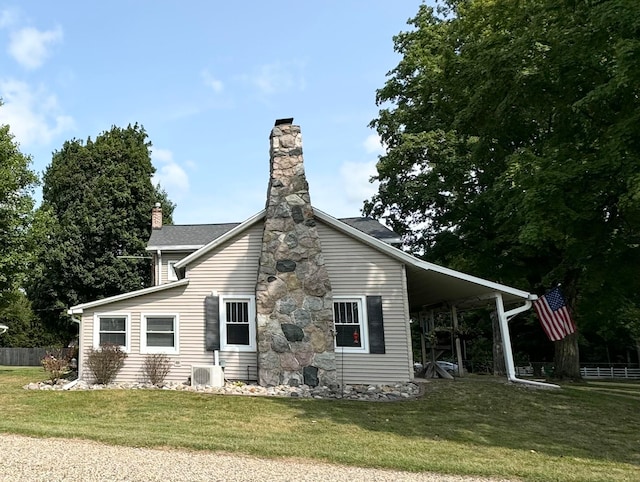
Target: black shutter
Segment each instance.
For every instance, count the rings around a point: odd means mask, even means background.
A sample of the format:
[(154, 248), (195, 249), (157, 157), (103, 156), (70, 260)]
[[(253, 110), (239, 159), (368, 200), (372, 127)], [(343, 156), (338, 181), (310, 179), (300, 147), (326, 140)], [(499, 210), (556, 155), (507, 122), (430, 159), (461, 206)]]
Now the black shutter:
[(219, 350), (220, 348), (220, 331), (219, 308), (219, 296), (207, 296), (205, 299), (205, 344), (206, 350), (210, 351)]
[(382, 296), (366, 296), (368, 321), (369, 345), (369, 352), (372, 354), (385, 354), (385, 345), (383, 319), (382, 304)]

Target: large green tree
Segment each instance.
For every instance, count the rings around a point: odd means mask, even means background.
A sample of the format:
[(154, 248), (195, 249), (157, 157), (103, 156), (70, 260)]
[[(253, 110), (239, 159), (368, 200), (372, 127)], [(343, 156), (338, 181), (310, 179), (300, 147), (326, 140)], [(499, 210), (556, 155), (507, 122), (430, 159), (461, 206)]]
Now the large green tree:
[(29, 157), (21, 153), (7, 125), (1, 125), (0, 130), (0, 306), (4, 296), (11, 293), (20, 286), (29, 259), (28, 238), (27, 233), (32, 218), (34, 206), (33, 190), (37, 182), (37, 176), (29, 167), (31, 161)]
[(74, 335), (70, 320), (64, 311), (70, 306), (146, 287), (151, 282), (151, 268), (148, 260), (130, 258), (145, 255), (145, 247), (151, 231), (151, 211), (155, 202), (162, 202), (164, 222), (170, 224), (174, 206), (167, 198), (166, 193), (152, 183), (153, 167), (150, 158), (150, 144), (144, 129), (138, 124), (124, 128), (115, 127), (85, 142), (76, 139), (65, 142), (61, 149), (53, 154), (52, 162), (44, 174), (43, 199), (34, 228), (34, 236), (39, 240), (37, 263), (34, 268), (28, 291), (36, 312), (50, 331), (57, 334), (62, 342)]
[[(624, 327), (629, 338), (637, 328), (640, 286), (637, 270), (640, 252), (640, 3), (621, 0), (530, 0), (522, 3), (509, 0), (453, 0), (441, 3), (438, 11), (423, 5), (410, 23), (416, 28), (395, 37), (395, 48), (403, 57), (376, 96), (382, 108), (372, 123), (389, 149), (378, 161), (379, 193), (364, 205), (367, 213), (386, 217), (394, 229), (406, 236), (407, 248), (428, 258), (499, 281), (520, 286), (541, 294), (559, 282), (581, 330), (607, 335)], [(579, 376), (577, 334), (556, 343), (556, 374), (574, 378)]]
[(3, 124), (0, 128), (0, 323), (9, 326), (9, 332), (4, 334), (0, 340), (1, 346), (8, 346), (15, 342), (32, 341), (33, 337), (26, 336), (23, 327), (32, 333), (33, 314), (20, 289), (24, 281), (25, 273), (32, 253), (28, 233), (34, 210), (33, 190), (37, 183), (37, 176), (30, 168), (31, 159), (21, 152), (10, 131), (10, 126)]

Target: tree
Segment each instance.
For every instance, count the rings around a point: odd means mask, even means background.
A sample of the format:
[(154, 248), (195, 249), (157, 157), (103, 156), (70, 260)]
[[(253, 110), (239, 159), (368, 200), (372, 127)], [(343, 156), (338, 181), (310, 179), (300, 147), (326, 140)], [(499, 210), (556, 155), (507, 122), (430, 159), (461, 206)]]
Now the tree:
[(58, 334), (61, 340), (70, 338), (73, 333), (66, 309), (70, 306), (142, 288), (150, 284), (151, 270), (147, 261), (123, 258), (123, 256), (144, 256), (146, 243), (151, 231), (151, 211), (155, 202), (164, 202), (163, 213), (164, 221), (170, 225), (174, 206), (159, 187), (154, 187), (151, 180), (154, 170), (150, 160), (149, 147), (145, 130), (136, 124), (125, 129), (116, 127), (84, 142), (75, 139), (64, 143), (62, 149), (54, 153), (52, 161), (44, 173), (43, 202), (38, 213), (38, 222), (34, 224), (34, 236), (39, 240), (38, 261), (34, 267), (28, 291), (36, 312), (50, 330)]
[[(640, 4), (621, 0), (575, 1), (533, 0), (529, 2), (470, 0), (445, 1), (438, 12), (422, 4), (416, 17), (409, 22), (416, 28), (394, 37), (395, 48), (403, 57), (377, 95), (377, 103), (386, 105), (372, 123), (389, 149), (378, 161), (379, 193), (365, 204), (365, 213), (386, 217), (394, 229), (406, 236), (408, 249), (445, 264), (541, 294), (559, 282), (583, 334), (626, 323), (634, 329), (639, 321), (628, 318), (640, 305), (640, 287), (636, 270), (640, 256)], [(579, 378), (578, 335), (556, 342), (556, 375)]]
[(31, 159), (20, 152), (18, 145), (14, 140), (7, 125), (2, 125), (0, 129), (0, 307), (9, 300), (2, 300), (6, 295), (10, 295), (20, 284), (28, 262), (29, 252), (27, 241), (27, 234), (34, 208), (33, 190), (37, 182), (37, 175), (29, 169)]

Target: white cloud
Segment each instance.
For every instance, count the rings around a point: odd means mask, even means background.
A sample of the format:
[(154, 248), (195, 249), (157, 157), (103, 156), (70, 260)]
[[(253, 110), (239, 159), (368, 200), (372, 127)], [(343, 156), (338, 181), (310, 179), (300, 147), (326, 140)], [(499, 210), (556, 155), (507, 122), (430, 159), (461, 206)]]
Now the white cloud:
[(57, 27), (55, 30), (41, 31), (31, 27), (26, 27), (11, 33), (8, 50), (11, 56), (19, 63), (23, 66), (29, 69), (35, 69), (41, 66), (49, 55), (51, 46), (56, 43), (62, 40), (63, 34), (61, 27)]
[(219, 93), (223, 91), (224, 86), (222, 81), (212, 76), (209, 72), (205, 70), (202, 74), (203, 80), (206, 86), (210, 87), (215, 93)]
[(346, 197), (349, 202), (357, 202), (361, 205), (364, 200), (368, 199), (378, 192), (378, 182), (373, 183), (369, 182), (371, 177), (377, 174), (376, 165), (376, 161), (370, 161), (361, 163), (355, 162), (346, 162), (342, 164), (339, 170)]
[(363, 147), (364, 147), (367, 153), (374, 154), (384, 154), (386, 150), (383, 144), (379, 135), (375, 134), (372, 134), (367, 137), (363, 143)]
[(173, 154), (170, 150), (153, 148), (151, 156), (156, 168), (156, 172), (152, 180), (154, 185), (159, 183), (167, 192), (171, 200), (178, 200), (184, 196), (189, 190), (190, 185), (188, 175), (184, 169), (173, 159)]
[(38, 144), (45, 145), (51, 142), (54, 138), (62, 133), (72, 129), (74, 125), (73, 117), (62, 114), (55, 95), (47, 93), (43, 88), (34, 89), (26, 83), (9, 79), (0, 81), (0, 96), (4, 104), (0, 107), (0, 125), (8, 124), (17, 141), (23, 146)]
[(261, 65), (254, 74), (242, 76), (243, 79), (259, 89), (258, 90), (265, 95), (272, 95), (280, 92), (292, 90), (304, 90), (305, 86), (305, 82), (303, 73), (304, 65), (300, 62), (274, 62), (276, 63)]

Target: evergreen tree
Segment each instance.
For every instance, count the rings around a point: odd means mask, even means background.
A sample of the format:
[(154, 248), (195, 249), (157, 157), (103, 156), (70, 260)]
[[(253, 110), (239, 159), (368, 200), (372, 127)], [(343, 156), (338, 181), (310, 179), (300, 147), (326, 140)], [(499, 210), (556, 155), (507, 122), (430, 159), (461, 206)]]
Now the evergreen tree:
[(148, 260), (127, 259), (122, 256), (144, 256), (146, 243), (151, 233), (151, 209), (156, 202), (163, 202), (163, 215), (165, 223), (170, 224), (174, 206), (159, 187), (154, 187), (151, 180), (154, 170), (150, 160), (149, 143), (144, 129), (136, 124), (125, 129), (116, 127), (84, 142), (75, 139), (64, 143), (62, 149), (54, 153), (52, 161), (44, 174), (43, 199), (38, 221), (34, 227), (38, 244), (38, 257), (28, 289), (35, 311), (46, 326), (63, 340), (70, 338), (74, 332), (65, 310), (70, 306), (147, 287), (151, 280), (151, 270)]

